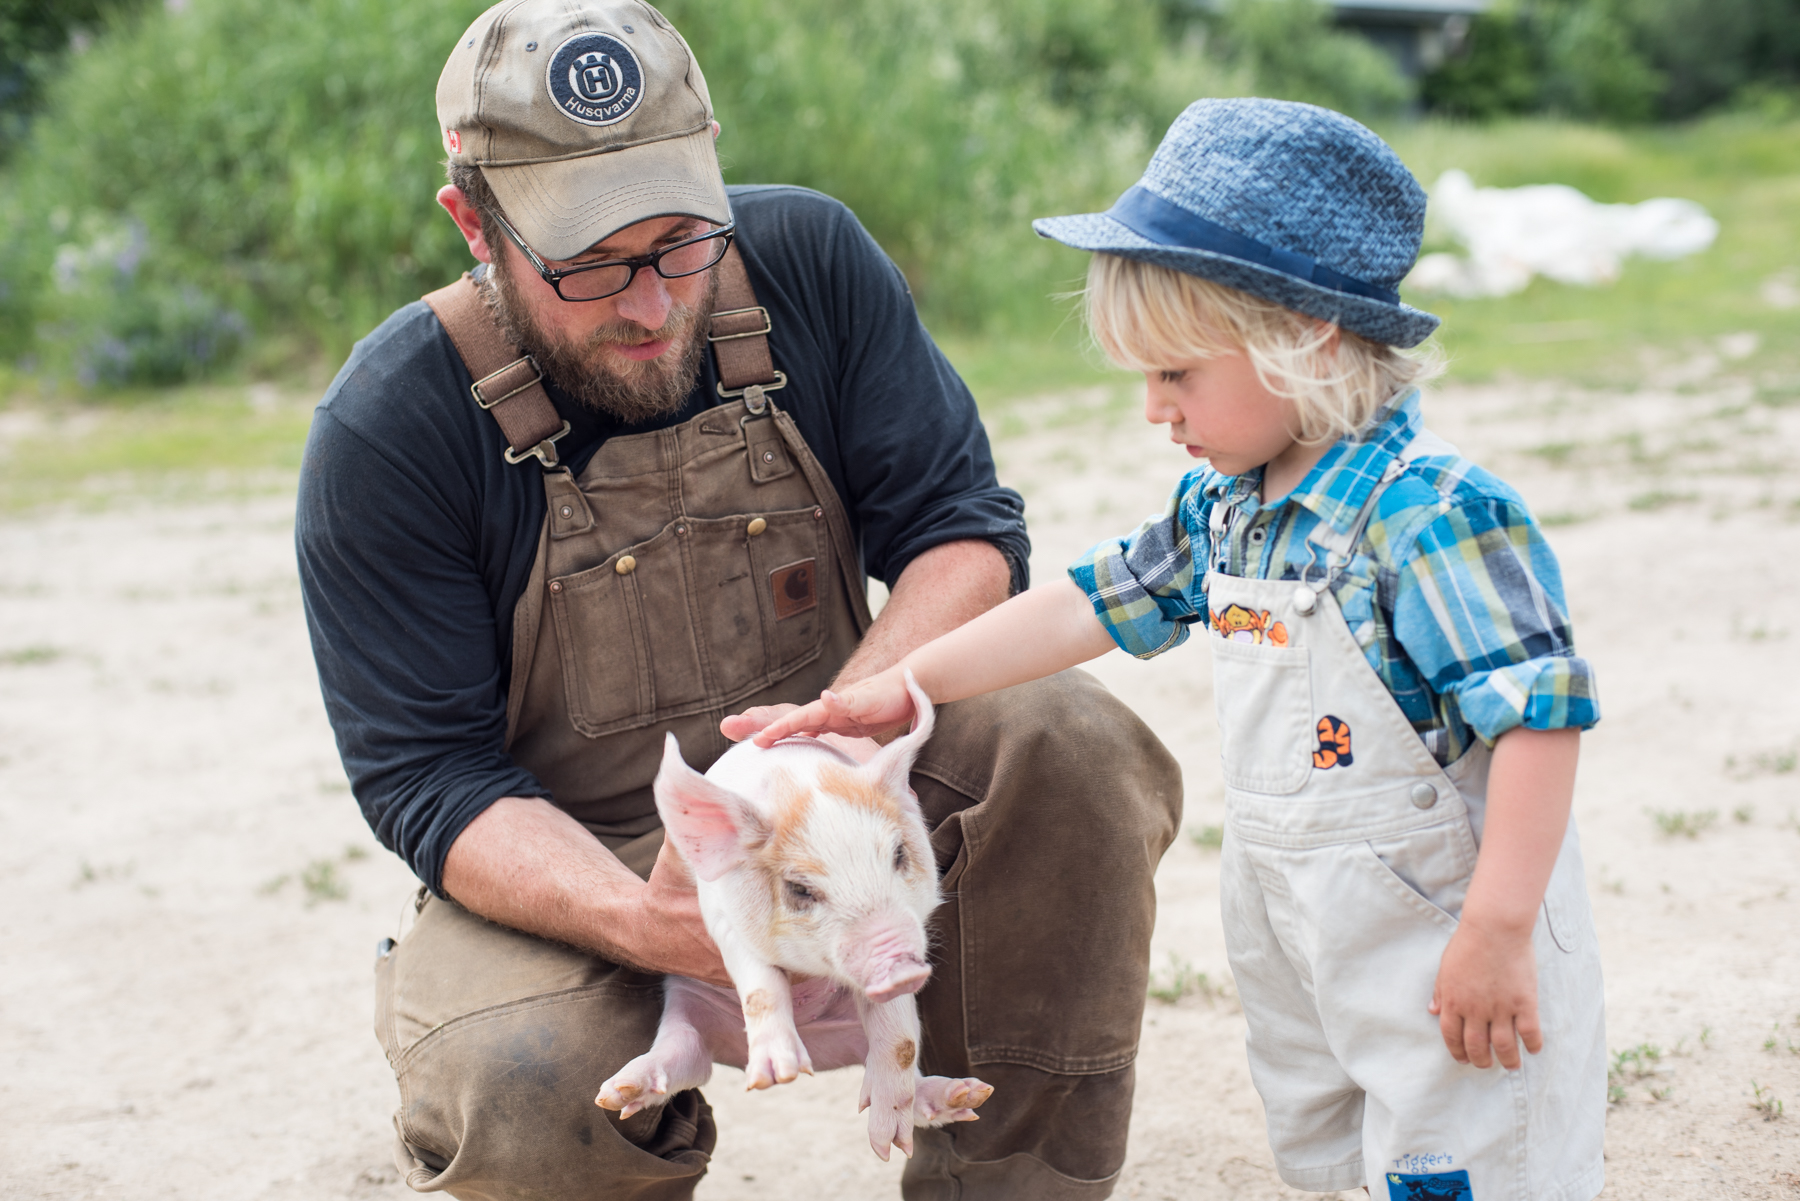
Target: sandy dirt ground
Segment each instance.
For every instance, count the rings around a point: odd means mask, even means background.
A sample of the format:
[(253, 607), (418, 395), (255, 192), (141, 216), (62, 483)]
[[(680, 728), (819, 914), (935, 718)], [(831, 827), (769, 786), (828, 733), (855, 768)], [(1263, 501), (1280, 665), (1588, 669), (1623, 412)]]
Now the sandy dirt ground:
[[(0, 1198), (366, 1199), (406, 1196), (388, 1154), (395, 1087), (369, 1029), (375, 942), (396, 929), (412, 876), (374, 842), (350, 798), (320, 705), (302, 622), (290, 541), (291, 491), (177, 504), (123, 500), (99, 511), (56, 511), (0, 520)], [(1800, 1198), (1800, 695), (1800, 411), (1754, 404), (1753, 387), (1700, 358), (1636, 393), (1601, 394), (1536, 383), (1448, 389), (1427, 402), (1432, 426), (1513, 481), (1544, 517), (1564, 566), (1581, 650), (1597, 663), (1606, 719), (1585, 742), (1577, 804), (1607, 975), (1610, 1047), (1623, 1054), (1608, 1129), (1609, 1198)], [(1183, 963), (1206, 982), (1147, 1012), (1132, 1143), (1119, 1197), (1283, 1199), (1245, 1062), (1218, 921), (1216, 852), (1184, 835), (1161, 866), (1155, 958), (1164, 987)], [(1040, 580), (1089, 543), (1155, 510), (1189, 461), (1142, 423), (1126, 389), (1068, 394), (1010, 406), (993, 424), (1003, 477), (1028, 496)], [(747, 1096), (739, 1073), (722, 1069), (709, 1088), (723, 1131), (702, 1199), (897, 1196), (898, 1169), (870, 1155), (855, 1108), (854, 1070)], [(1149, 665), (1111, 656), (1096, 671), (1158, 728), (1186, 769), (1186, 828), (1195, 833), (1222, 820), (1209, 667), (1199, 640)]]

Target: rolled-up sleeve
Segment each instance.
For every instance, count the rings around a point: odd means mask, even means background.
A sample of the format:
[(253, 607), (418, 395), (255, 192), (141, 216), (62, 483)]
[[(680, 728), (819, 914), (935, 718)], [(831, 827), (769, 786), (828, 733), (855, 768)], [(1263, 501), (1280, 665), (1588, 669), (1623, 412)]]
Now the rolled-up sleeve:
[(1576, 654), (1557, 560), (1521, 502), (1508, 497), (1478, 497), (1458, 503), (1425, 526), (1401, 568), (1395, 596), (1395, 634), (1407, 655), (1437, 693), (1453, 697), (1464, 721), (1486, 744), (1518, 726), (1541, 730), (1592, 727), (1600, 715), (1591, 665)]
[(1069, 577), (1086, 593), (1100, 622), (1121, 649), (1138, 658), (1152, 658), (1186, 641), (1190, 625), (1205, 618), (1205, 599), (1196, 586), (1194, 542), (1199, 541), (1199, 558), (1206, 557), (1208, 537), (1199, 482), (1205, 469), (1188, 474), (1177, 487), (1161, 515), (1150, 518), (1123, 539), (1109, 539), (1096, 544), (1067, 569)]

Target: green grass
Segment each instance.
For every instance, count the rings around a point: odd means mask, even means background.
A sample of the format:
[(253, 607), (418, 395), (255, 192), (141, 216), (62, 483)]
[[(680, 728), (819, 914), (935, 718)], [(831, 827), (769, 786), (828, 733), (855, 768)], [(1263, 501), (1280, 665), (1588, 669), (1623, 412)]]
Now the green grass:
[[(1408, 296), (1446, 319), (1440, 339), (1450, 356), (1452, 379), (1561, 378), (1595, 386), (1635, 388), (1654, 366), (1717, 347), (1722, 335), (1753, 332), (1761, 345), (1747, 359), (1726, 366), (1757, 384), (1757, 403), (1774, 407), (1800, 403), (1800, 308), (1776, 309), (1761, 294), (1771, 277), (1800, 285), (1800, 125), (1732, 115), (1683, 126), (1620, 131), (1537, 119), (1477, 127), (1435, 121), (1391, 126), (1383, 131), (1427, 186), (1450, 166), (1467, 170), (1480, 185), (1567, 182), (1601, 201), (1624, 202), (1665, 195), (1697, 199), (1722, 223), (1718, 242), (1701, 255), (1671, 263), (1628, 260), (1621, 280), (1608, 288), (1576, 288), (1539, 280), (1520, 295), (1487, 301)], [(101, 398), (25, 400), (22, 383), (0, 371), (0, 410), (28, 404), (47, 420), (42, 430), (0, 443), (0, 514), (60, 500), (103, 499), (114, 491), (191, 487), (196, 480), (227, 487), (297, 470), (317, 384), (294, 381), (277, 404), (253, 407), (246, 387), (229, 384), (112, 393)], [(1015, 312), (1042, 311), (1037, 330), (973, 337), (947, 327), (933, 331), (987, 414), (1003, 426), (1007, 401), (1051, 391), (1110, 383), (1130, 389), (1134, 377), (1107, 368), (1089, 347), (1071, 302), (1046, 291), (1019, 299)], [(1086, 256), (1067, 250), (1066, 263), (1050, 273), (1065, 290), (1079, 286)], [(1633, 502), (1646, 510), (1684, 501), (1680, 494), (1648, 493)], [(1553, 461), (1574, 449), (1557, 444), (1535, 452)]]
[(1427, 188), (1446, 168), (1462, 168), (1480, 185), (1510, 187), (1539, 183), (1567, 183), (1599, 201), (1620, 204), (1669, 195), (1702, 203), (1722, 225), (1718, 240), (1704, 253), (1670, 263), (1628, 259), (1620, 279), (1611, 286), (1581, 289), (1540, 279), (1516, 296), (1472, 301), (1408, 294), (1406, 299), (1445, 318), (1439, 338), (1450, 355), (1452, 378), (1481, 381), (1505, 373), (1537, 378), (1564, 378), (1599, 386), (1636, 384), (1645, 374), (1646, 358), (1666, 360), (1717, 348), (1717, 338), (1738, 332), (1758, 334), (1760, 347), (1739, 369), (1773, 378), (1764, 387), (1781, 390), (1780, 377), (1800, 369), (1800, 309), (1777, 309), (1760, 294), (1772, 276), (1800, 286), (1800, 123), (1725, 116), (1679, 126), (1618, 130), (1543, 120), (1520, 121), (1481, 127), (1431, 121), (1384, 131)]
[(0, 513), (14, 512), (44, 504), (68, 501), (104, 501), (112, 492), (139, 493), (173, 488), (189, 490), (196, 484), (231, 489), (277, 472), (283, 479), (298, 471), (312, 407), (294, 395), (256, 407), (243, 387), (198, 386), (118, 394), (102, 403), (55, 401), (32, 406), (42, 425), (0, 449)]
[[(1733, 115), (1677, 126), (1621, 130), (1542, 119), (1522, 120), (1483, 126), (1436, 121), (1392, 125), (1381, 130), (1428, 189), (1447, 168), (1461, 168), (1481, 186), (1515, 187), (1538, 183), (1565, 183), (1604, 203), (1624, 203), (1671, 195), (1698, 201), (1721, 223), (1720, 236), (1707, 252), (1672, 262), (1627, 259), (1618, 282), (1585, 289), (1539, 279), (1514, 297), (1458, 300), (1408, 292), (1406, 300), (1445, 319), (1438, 338), (1448, 354), (1451, 380), (1482, 381), (1501, 376), (1566, 379), (1598, 387), (1636, 387), (1653, 367), (1703, 352), (1717, 353), (1721, 336), (1757, 334), (1758, 350), (1731, 368), (1757, 381), (1763, 404), (1800, 403), (1800, 308), (1778, 309), (1763, 299), (1763, 287), (1776, 276), (1800, 288), (1800, 124)], [(1043, 296), (1043, 333), (981, 340), (943, 337), (944, 347), (985, 407), (1021, 395), (1129, 377), (1105, 369), (1085, 343), (1070, 302)], [(1085, 257), (1069, 251), (1070, 287), (1078, 287)], [(1433, 240), (1428, 249), (1455, 249), (1447, 242)]]

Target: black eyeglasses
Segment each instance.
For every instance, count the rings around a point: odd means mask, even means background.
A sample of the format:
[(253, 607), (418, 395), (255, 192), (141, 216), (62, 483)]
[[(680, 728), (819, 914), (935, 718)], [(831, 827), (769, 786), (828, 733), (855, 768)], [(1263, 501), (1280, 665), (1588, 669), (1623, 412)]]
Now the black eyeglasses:
[(735, 221), (639, 257), (612, 260), (553, 271), (525, 242), (504, 216), (496, 212), (495, 217), (506, 234), (527, 258), (544, 281), (552, 287), (564, 302), (581, 302), (603, 299), (627, 290), (639, 269), (650, 268), (666, 280), (699, 274), (715, 265), (724, 257), (735, 231)]

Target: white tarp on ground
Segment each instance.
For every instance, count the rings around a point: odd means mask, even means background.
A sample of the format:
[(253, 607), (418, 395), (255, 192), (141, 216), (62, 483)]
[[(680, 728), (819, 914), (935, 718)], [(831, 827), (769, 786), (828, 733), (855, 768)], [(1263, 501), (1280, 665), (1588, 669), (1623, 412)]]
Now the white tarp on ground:
[(1718, 233), (1718, 224), (1701, 205), (1685, 199), (1661, 198), (1634, 204), (1602, 204), (1565, 185), (1539, 185), (1515, 188), (1477, 188), (1466, 173), (1455, 169), (1445, 172), (1429, 195), (1430, 221), (1466, 248), (1466, 254), (1436, 253), (1423, 256), (1407, 280), (1410, 287), (1462, 298), (1504, 296), (1523, 290), (1536, 273), (1563, 283), (1589, 286), (1616, 281), (1623, 258), (1635, 254), (1666, 261), (1706, 250)]

